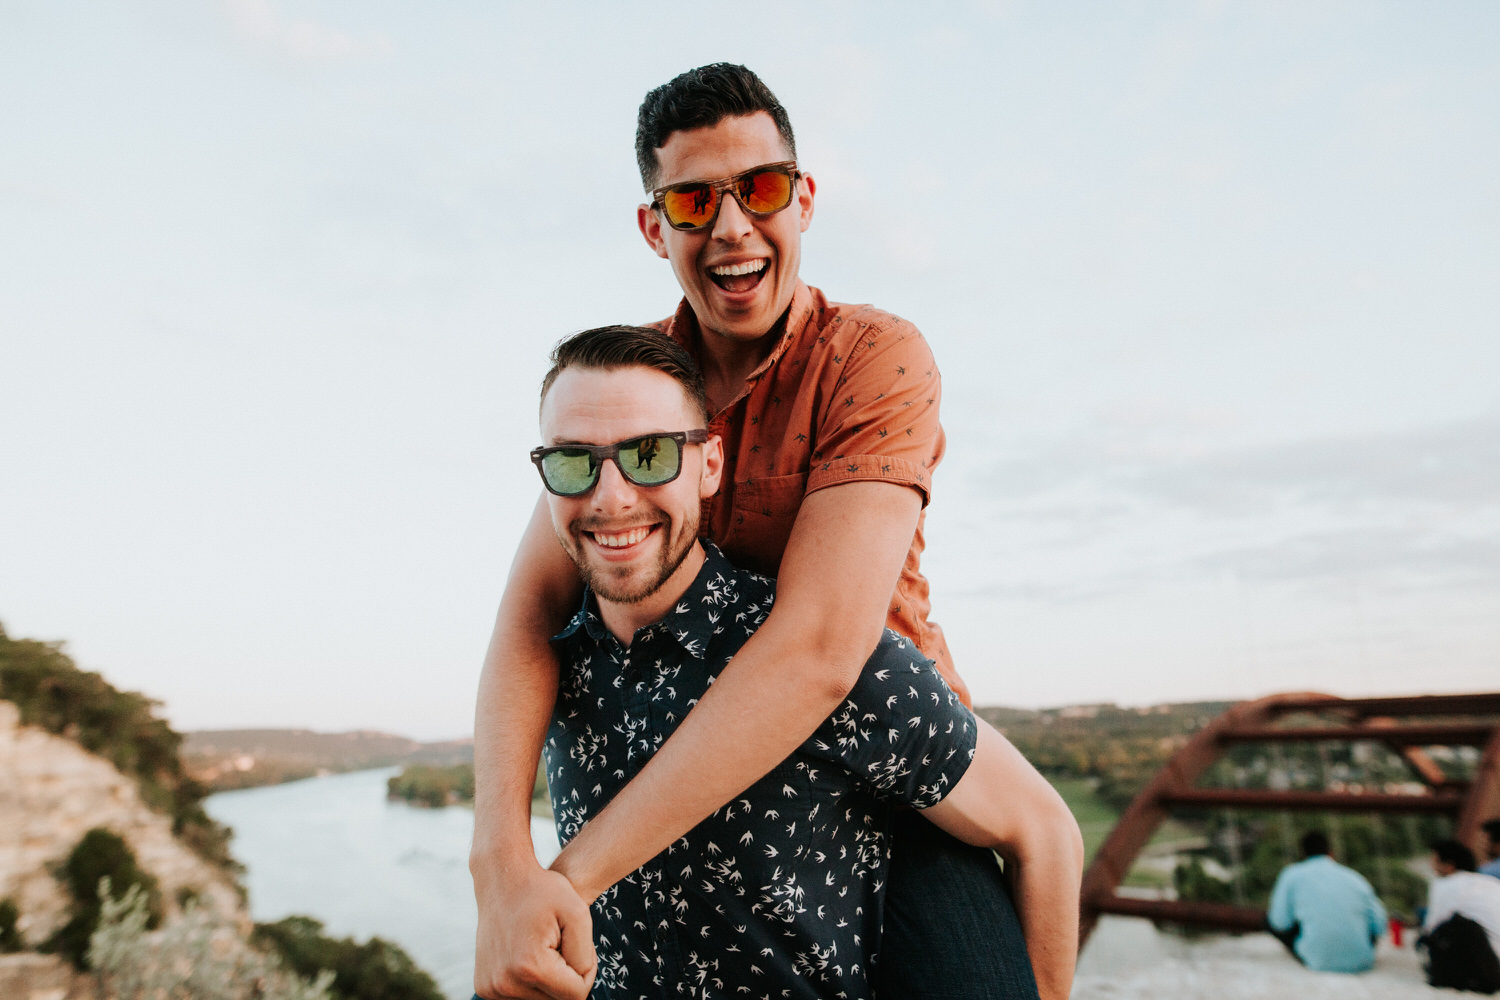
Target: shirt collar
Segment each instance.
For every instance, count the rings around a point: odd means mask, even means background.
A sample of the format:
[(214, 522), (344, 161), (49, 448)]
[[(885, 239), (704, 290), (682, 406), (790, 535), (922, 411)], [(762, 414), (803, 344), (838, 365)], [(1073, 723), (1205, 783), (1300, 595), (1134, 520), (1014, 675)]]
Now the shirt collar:
[[(714, 601), (710, 591), (732, 577), (736, 570), (712, 541), (705, 538), (699, 540), (705, 552), (705, 561), (696, 577), (663, 619), (638, 631), (635, 640), (656, 632), (670, 636), (690, 655), (700, 660), (705, 657), (708, 644), (718, 627), (712, 613)], [(581, 628), (596, 644), (613, 638), (599, 615), (597, 599), (591, 589), (585, 588), (582, 604), (565, 628), (551, 639), (555, 642), (575, 636)]]
[[(756, 380), (776, 362), (798, 338), (812, 320), (815, 312), (810, 288), (799, 278), (787, 311), (772, 332), (779, 328), (781, 332), (774, 347), (765, 359), (746, 379), (747, 383)], [(685, 296), (679, 304), (671, 324), (670, 335), (697, 358), (701, 358), (702, 333), (696, 316)]]

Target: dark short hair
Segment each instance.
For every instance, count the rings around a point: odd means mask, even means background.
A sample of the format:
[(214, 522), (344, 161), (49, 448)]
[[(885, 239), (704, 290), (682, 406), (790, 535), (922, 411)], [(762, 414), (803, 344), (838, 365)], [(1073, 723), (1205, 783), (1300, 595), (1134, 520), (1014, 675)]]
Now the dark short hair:
[(636, 154), (643, 184), (648, 191), (654, 188), (659, 169), (656, 150), (663, 147), (673, 132), (711, 127), (725, 118), (765, 112), (771, 116), (791, 157), (796, 158), (795, 140), (787, 111), (757, 75), (742, 65), (715, 63), (687, 71), (648, 93), (639, 108), (636, 138)]
[(653, 329), (622, 325), (614, 325), (586, 330), (569, 336), (557, 344), (551, 353), (551, 367), (544, 377), (541, 388), (541, 400), (545, 398), (560, 373), (571, 366), (606, 370), (628, 367), (646, 367), (666, 374), (679, 383), (706, 423), (710, 416), (704, 379), (692, 355), (665, 334)]
[(1300, 841), (1300, 848), (1304, 859), (1320, 855), (1327, 855), (1330, 850), (1329, 840), (1323, 832), (1316, 830), (1305, 833)]
[(1476, 870), (1476, 859), (1472, 850), (1461, 842), (1450, 839), (1444, 839), (1433, 843), (1432, 849), (1438, 860), (1452, 865), (1460, 871), (1472, 872)]

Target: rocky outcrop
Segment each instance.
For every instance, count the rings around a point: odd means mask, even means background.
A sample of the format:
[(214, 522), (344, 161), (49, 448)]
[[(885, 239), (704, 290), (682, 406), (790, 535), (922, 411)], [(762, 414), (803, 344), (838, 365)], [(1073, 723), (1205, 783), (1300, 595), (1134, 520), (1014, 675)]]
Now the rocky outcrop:
[(100, 994), (95, 979), (92, 975), (75, 971), (69, 962), (59, 956), (22, 953), (10, 955), (0, 955), (0, 998), (7, 1000), (94, 1000)]
[(30, 946), (41, 942), (66, 920), (67, 898), (49, 868), (66, 857), (88, 829), (103, 826), (122, 836), (132, 849), (139, 865), (158, 879), (169, 914), (187, 889), (202, 902), (243, 923), (248, 921), (239, 893), (228, 878), (172, 836), (171, 819), (150, 809), (140, 798), (136, 782), (118, 771), (110, 762), (91, 754), (72, 741), (20, 723), (19, 709), (12, 703), (0, 699), (0, 898), (13, 897), (19, 909), (18, 929)]

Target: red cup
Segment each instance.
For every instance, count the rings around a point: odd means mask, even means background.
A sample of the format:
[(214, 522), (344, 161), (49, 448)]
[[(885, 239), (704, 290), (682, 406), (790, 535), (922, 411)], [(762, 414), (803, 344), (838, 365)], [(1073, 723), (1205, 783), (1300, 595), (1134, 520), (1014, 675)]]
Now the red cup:
[(1404, 924), (1396, 917), (1389, 918), (1389, 929), (1393, 946), (1398, 947), (1402, 946)]

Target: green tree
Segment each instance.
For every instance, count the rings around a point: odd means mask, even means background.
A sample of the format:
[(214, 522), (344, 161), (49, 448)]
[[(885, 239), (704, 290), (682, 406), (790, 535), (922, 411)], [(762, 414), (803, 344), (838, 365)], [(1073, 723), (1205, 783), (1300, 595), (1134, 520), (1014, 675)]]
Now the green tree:
[(399, 774), (388, 779), (388, 798), (401, 799), (415, 804), (437, 808), (460, 803), (472, 803), (474, 795), (474, 772), (472, 764), (461, 764), (448, 767), (440, 767), (428, 765), (409, 765)]
[(24, 945), (18, 930), (19, 909), (13, 899), (8, 897), (0, 900), (0, 953), (7, 953), (21, 951)]
[(157, 879), (140, 868), (127, 843), (117, 834), (101, 826), (88, 831), (70, 853), (57, 873), (70, 898), (70, 919), (44, 944), (44, 949), (64, 954), (80, 969), (87, 968), (87, 956), (90, 939), (98, 925), (101, 911), (100, 888), (101, 880), (108, 879), (112, 885), (125, 892), (135, 885), (145, 894), (149, 928), (155, 928), (160, 922), (163, 910)]
[(324, 935), (322, 923), (307, 916), (293, 916), (274, 923), (257, 924), (251, 941), (260, 946), (273, 948), (287, 967), (304, 976), (312, 976), (325, 969), (335, 973), (329, 994), (337, 1000), (444, 1000), (435, 982), (399, 946), (376, 937), (361, 945), (348, 938), (336, 939)]

